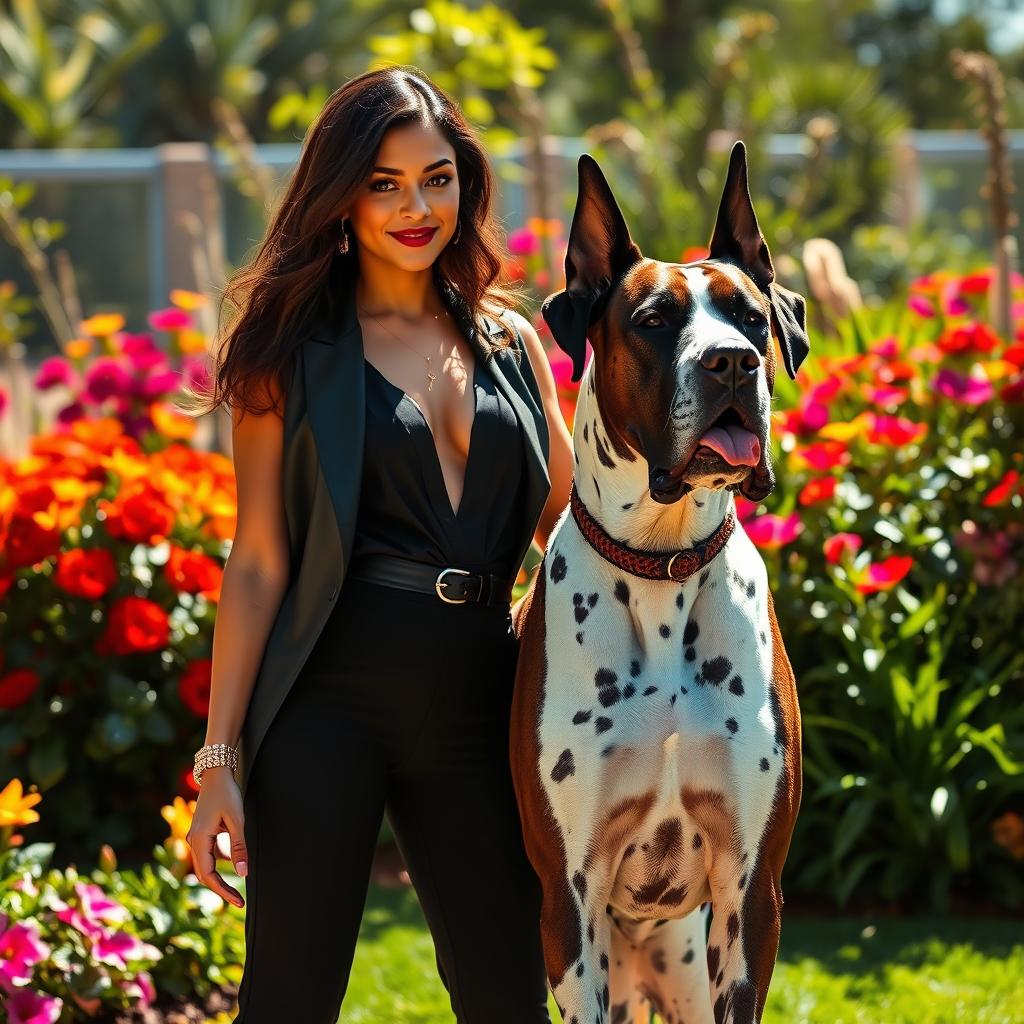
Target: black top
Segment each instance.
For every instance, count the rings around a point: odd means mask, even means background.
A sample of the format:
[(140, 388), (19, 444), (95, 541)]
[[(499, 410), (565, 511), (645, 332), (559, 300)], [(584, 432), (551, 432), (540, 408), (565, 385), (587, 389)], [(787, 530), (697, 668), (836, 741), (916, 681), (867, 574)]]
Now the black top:
[(518, 418), (478, 356), (474, 361), (473, 384), (475, 407), (463, 491), (457, 514), (453, 514), (433, 436), (418, 404), (365, 358), (366, 386), (365, 444), (360, 496), (352, 558), (353, 564), (360, 555), (380, 552), (399, 555), (434, 565), (451, 566), (513, 578), (519, 567), (511, 565), (520, 544), (522, 508), (523, 438)]

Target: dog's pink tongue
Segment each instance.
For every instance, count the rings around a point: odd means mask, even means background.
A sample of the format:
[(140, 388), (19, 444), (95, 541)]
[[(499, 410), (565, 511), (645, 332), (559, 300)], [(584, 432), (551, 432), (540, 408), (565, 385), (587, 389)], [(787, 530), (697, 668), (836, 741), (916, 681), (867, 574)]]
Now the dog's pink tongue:
[(700, 443), (707, 446), (717, 452), (731, 465), (742, 465), (757, 466), (760, 456), (760, 441), (753, 433), (739, 425), (731, 424), (726, 426), (714, 426), (701, 438)]

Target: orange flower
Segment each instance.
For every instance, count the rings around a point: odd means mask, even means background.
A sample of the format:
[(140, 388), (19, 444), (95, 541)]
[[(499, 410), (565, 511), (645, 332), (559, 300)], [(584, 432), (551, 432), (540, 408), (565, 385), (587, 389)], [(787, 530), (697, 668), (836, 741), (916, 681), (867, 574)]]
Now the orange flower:
[(0, 827), (11, 826), (17, 827), (38, 822), (40, 818), (38, 812), (30, 809), (42, 800), (41, 793), (34, 792), (24, 795), (22, 781), (17, 778), (13, 778), (0, 793)]
[(193, 311), (207, 304), (208, 301), (205, 295), (183, 289), (174, 289), (170, 291), (170, 299), (173, 304), (186, 311)]
[(184, 441), (191, 440), (196, 434), (196, 422), (191, 417), (181, 414), (170, 403), (154, 402), (149, 407), (150, 416), (157, 431), (163, 436), (171, 439)]
[(93, 349), (93, 340), (90, 338), (74, 338), (65, 343), (64, 348), (65, 355), (70, 359), (77, 360), (85, 358)]
[(117, 581), (117, 567), (111, 552), (105, 548), (95, 548), (85, 549), (77, 548), (61, 553), (58, 557), (57, 567), (53, 577), (56, 585), (69, 594), (93, 600), (97, 599), (109, 591)]
[(172, 804), (162, 806), (160, 810), (161, 815), (170, 825), (171, 832), (169, 837), (164, 841), (164, 845), (170, 850), (177, 860), (184, 861), (191, 861), (191, 850), (186, 839), (197, 804), (195, 800), (186, 801), (180, 796), (175, 796)]
[(165, 576), (175, 591), (193, 594), (201, 594), (205, 597), (216, 600), (219, 595), (222, 575), (222, 568), (214, 559), (199, 551), (190, 551), (173, 544), (164, 571)]
[(813, 478), (799, 491), (798, 500), (799, 504), (806, 506), (830, 500), (834, 497), (837, 481), (833, 476)]

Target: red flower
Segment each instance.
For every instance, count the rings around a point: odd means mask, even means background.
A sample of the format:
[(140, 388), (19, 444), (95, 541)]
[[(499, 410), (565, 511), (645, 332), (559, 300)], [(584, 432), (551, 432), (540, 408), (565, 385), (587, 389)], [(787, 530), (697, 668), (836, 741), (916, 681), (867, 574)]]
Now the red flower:
[(111, 654), (124, 655), (158, 650), (168, 645), (169, 627), (166, 611), (158, 604), (148, 599), (134, 596), (126, 596), (116, 601), (110, 608), (107, 627), (97, 644), (97, 652), (104, 655)]
[(193, 594), (200, 594), (213, 600), (219, 595), (222, 573), (222, 569), (216, 560), (199, 551), (190, 551), (173, 544), (164, 571), (165, 576), (175, 591)]
[(18, 668), (0, 676), (0, 708), (7, 710), (12, 710), (28, 701), (39, 685), (39, 674), (30, 668)]
[(212, 660), (207, 658), (193, 660), (188, 664), (179, 681), (179, 695), (183, 705), (198, 717), (204, 718), (208, 715), (211, 685)]
[(844, 443), (836, 440), (824, 440), (793, 449), (792, 454), (797, 461), (798, 467), (801, 460), (814, 469), (823, 473), (834, 468), (847, 465), (851, 460), (851, 455)]
[(159, 543), (168, 537), (174, 527), (175, 515), (162, 496), (146, 482), (142, 482), (129, 493), (120, 495), (116, 501), (99, 503), (107, 515), (106, 528), (111, 535), (131, 542), (151, 545)]
[(1011, 363), (1020, 368), (1024, 368), (1024, 343), (1013, 343), (1008, 345), (1002, 354), (1001, 358)]
[(794, 541), (803, 528), (798, 514), (794, 513), (786, 517), (766, 513), (747, 520), (742, 525), (752, 542), (758, 547), (773, 550)]
[(862, 544), (862, 539), (859, 535), (852, 533), (838, 533), (826, 539), (823, 544), (823, 549), (826, 557), (826, 561), (830, 564), (837, 564), (842, 561), (845, 555), (854, 555), (860, 548)]
[(1000, 339), (986, 324), (971, 322), (946, 329), (935, 344), (945, 353), (956, 353), (991, 352), (1001, 344)]
[(909, 556), (891, 556), (883, 561), (870, 564), (865, 572), (857, 583), (856, 588), (860, 593), (869, 594), (891, 589), (907, 575), (913, 564), (913, 559)]
[(867, 432), (867, 439), (872, 443), (883, 444), (896, 447), (922, 439), (927, 432), (927, 424), (914, 422), (902, 417), (883, 415), (874, 415)]
[(88, 549), (73, 549), (59, 554), (53, 582), (67, 593), (76, 596), (94, 600), (102, 596), (117, 582), (117, 567), (112, 555), (106, 548), (92, 548)]
[(1004, 475), (999, 482), (982, 500), (983, 506), (992, 507), (1006, 504), (1014, 494), (1021, 492), (1020, 484), (1020, 472), (1014, 469), (1010, 469)]
[(838, 480), (833, 477), (827, 476), (811, 479), (800, 491), (798, 497), (799, 504), (806, 506), (833, 499)]

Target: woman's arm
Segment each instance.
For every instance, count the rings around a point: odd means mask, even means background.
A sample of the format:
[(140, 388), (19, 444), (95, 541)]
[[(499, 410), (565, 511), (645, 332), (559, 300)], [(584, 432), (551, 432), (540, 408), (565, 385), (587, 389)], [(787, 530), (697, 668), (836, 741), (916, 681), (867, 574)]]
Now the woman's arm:
[[(258, 416), (233, 410), (232, 448), (237, 491), (237, 523), (231, 550), (224, 570), (213, 639), (211, 694), (205, 743), (224, 743), (237, 746), (258, 668), (289, 577), (289, 549), (282, 486), (283, 420), (275, 410)], [(204, 784), (208, 773), (229, 771), (228, 765), (204, 771)], [(280, 396), (275, 385), (265, 385), (276, 401)]]
[(542, 397), (550, 437), (548, 468), (551, 484), (551, 491), (540, 516), (534, 538), (542, 552), (546, 550), (548, 539), (555, 523), (568, 505), (574, 464), (573, 443), (560, 408), (555, 381), (543, 344), (532, 324), (519, 313), (509, 310), (523, 339)]

